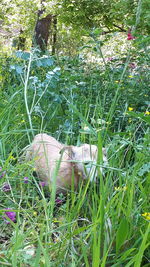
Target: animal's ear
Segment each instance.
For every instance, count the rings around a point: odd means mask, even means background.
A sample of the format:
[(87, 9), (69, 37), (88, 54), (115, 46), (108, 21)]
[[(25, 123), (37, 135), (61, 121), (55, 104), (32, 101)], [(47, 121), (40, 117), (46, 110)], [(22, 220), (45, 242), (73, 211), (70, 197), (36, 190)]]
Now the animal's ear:
[(75, 155), (75, 154), (73, 150), (73, 146), (65, 146), (60, 150), (60, 154), (65, 154), (63, 153), (67, 154), (70, 159), (74, 159)]

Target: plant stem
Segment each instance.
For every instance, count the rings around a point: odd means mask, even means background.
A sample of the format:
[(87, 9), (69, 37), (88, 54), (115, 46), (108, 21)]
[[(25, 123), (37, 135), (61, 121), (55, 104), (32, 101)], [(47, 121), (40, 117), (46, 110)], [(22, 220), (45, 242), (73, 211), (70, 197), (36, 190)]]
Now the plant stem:
[(30, 56), (28, 65), (26, 77), (25, 81), (24, 90), (24, 98), (26, 110), (29, 122), (30, 127), (32, 134), (33, 137), (34, 135), (33, 128), (32, 124), (31, 113), (29, 110), (28, 101), (28, 84), (30, 71), (32, 59), (32, 55), (30, 52)]

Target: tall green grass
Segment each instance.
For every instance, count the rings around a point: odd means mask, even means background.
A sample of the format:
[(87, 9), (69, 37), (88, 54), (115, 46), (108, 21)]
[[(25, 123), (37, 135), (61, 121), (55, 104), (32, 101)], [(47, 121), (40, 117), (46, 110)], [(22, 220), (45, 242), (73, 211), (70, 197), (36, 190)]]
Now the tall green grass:
[[(0, 236), (1, 240), (0, 251), (0, 266), (47, 266), (91, 266), (95, 267), (102, 266), (149, 266), (149, 207), (148, 198), (150, 179), (149, 152), (148, 148), (149, 140), (149, 122), (147, 101), (142, 100), (140, 105), (140, 98), (147, 94), (147, 83), (149, 74), (145, 72), (145, 78), (138, 88), (138, 92), (142, 90), (142, 96), (135, 93), (135, 83), (130, 81), (131, 70), (127, 67), (130, 60), (129, 53), (125, 64), (119, 60), (121, 67), (116, 74), (115, 70), (118, 63), (114, 62), (110, 68), (108, 63), (106, 70), (98, 70), (87, 65), (80, 59), (59, 59), (59, 63), (54, 58), (39, 58), (33, 53), (28, 59), (22, 61), (22, 57), (14, 59), (21, 69), (16, 69), (16, 64), (11, 73), (5, 72), (9, 85), (4, 81), (1, 94), (0, 119), (0, 150), (1, 154), (0, 163), (1, 167), (0, 190), (0, 216)], [(63, 142), (74, 145), (87, 142), (98, 145), (97, 178), (97, 183), (91, 182), (81, 183), (77, 191), (72, 189), (66, 196), (56, 196), (55, 180), (50, 194), (48, 188), (42, 188), (39, 184), (38, 178), (33, 176), (33, 166), (19, 161), (22, 149), (32, 141), (34, 135), (40, 132), (47, 132)], [(16, 221), (7, 224), (3, 217), (6, 208), (11, 208), (17, 214)], [(103, 176), (98, 167), (103, 165), (102, 152), (102, 146), (106, 146), (109, 166), (105, 167)], [(138, 77), (142, 77), (143, 70), (138, 60)], [(6, 182), (9, 186), (10, 190), (6, 192), (3, 187)], [(137, 81), (137, 74), (132, 72), (133, 80)], [(24, 180), (25, 176), (29, 177), (29, 182), (25, 185)], [(43, 65), (39, 69), (37, 63), (40, 59)], [(62, 203), (58, 205), (54, 199), (59, 199)], [(135, 94), (138, 103), (132, 102)], [(122, 91), (122, 84), (124, 85), (126, 92)], [(129, 107), (133, 107), (134, 111), (129, 111)]]

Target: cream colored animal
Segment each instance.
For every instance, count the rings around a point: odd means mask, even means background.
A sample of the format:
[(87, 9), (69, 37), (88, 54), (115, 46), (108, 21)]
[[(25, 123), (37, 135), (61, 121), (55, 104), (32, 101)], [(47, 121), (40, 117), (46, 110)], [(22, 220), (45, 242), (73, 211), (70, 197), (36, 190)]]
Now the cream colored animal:
[[(96, 165), (97, 157), (97, 146), (93, 145), (84, 144), (79, 147), (71, 146), (66, 146), (57, 141), (56, 139), (46, 134), (39, 134), (35, 136), (35, 137), (32, 143), (27, 150), (26, 155), (26, 160), (31, 161), (33, 160), (34, 164), (35, 170), (39, 178), (45, 181), (52, 183), (56, 176), (56, 187), (57, 193), (62, 192), (67, 189), (71, 187), (72, 182), (72, 178), (74, 179), (74, 183), (75, 189), (79, 183), (79, 179), (85, 179), (90, 177), (91, 181), (95, 175), (96, 177), (96, 166), (93, 165), (94, 162)], [(104, 161), (108, 160), (104, 154)], [(105, 152), (105, 149), (102, 150)]]

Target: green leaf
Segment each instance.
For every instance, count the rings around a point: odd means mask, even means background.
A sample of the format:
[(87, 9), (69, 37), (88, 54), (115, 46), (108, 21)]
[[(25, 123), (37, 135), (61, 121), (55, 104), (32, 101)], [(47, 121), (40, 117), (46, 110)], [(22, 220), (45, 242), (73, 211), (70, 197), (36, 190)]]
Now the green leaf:
[(98, 28), (97, 28), (93, 30), (93, 34), (95, 35), (99, 35), (104, 31), (102, 29)]
[(144, 121), (150, 125), (150, 116), (147, 116), (143, 113), (136, 113), (131, 111), (127, 113), (129, 114), (127, 115), (131, 115), (129, 116), (140, 119)]
[(123, 218), (120, 223), (116, 236), (116, 252), (117, 254), (119, 250), (127, 238), (129, 230), (129, 224), (127, 220), (125, 219), (127, 218)]
[(52, 57), (44, 57), (42, 58), (41, 58), (37, 60), (36, 59), (36, 63), (37, 67), (43, 67), (52, 66), (54, 63), (54, 61)]
[(134, 267), (140, 267), (141, 265), (142, 258), (145, 250), (150, 244), (150, 242), (149, 242), (146, 244), (150, 231), (150, 223), (149, 223), (146, 231), (143, 237), (143, 239), (140, 247), (136, 256), (135, 255), (135, 260)]
[(23, 72), (23, 68), (21, 66), (17, 65), (16, 67), (16, 71), (18, 74), (22, 74)]
[(93, 135), (97, 136), (97, 135), (90, 123), (89, 123), (78, 109), (78, 108), (71, 103), (69, 103), (70, 108), (72, 108), (72, 109), (77, 115), (85, 124), (86, 125), (87, 125)]
[(28, 52), (21, 51), (17, 51), (15, 54), (17, 58), (20, 58), (24, 60), (28, 60), (30, 57), (30, 53)]
[(91, 225), (87, 226), (80, 227), (77, 229), (75, 229), (71, 235), (72, 236), (78, 235), (83, 232), (87, 230), (87, 229), (91, 227)]
[(150, 172), (150, 163), (147, 163), (143, 165), (140, 169), (138, 173), (139, 176), (143, 176), (145, 173)]
[(120, 258), (120, 262), (122, 262), (126, 260), (132, 253), (132, 252), (136, 250), (136, 248), (133, 248), (129, 249), (123, 253), (123, 254)]

